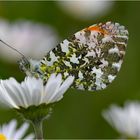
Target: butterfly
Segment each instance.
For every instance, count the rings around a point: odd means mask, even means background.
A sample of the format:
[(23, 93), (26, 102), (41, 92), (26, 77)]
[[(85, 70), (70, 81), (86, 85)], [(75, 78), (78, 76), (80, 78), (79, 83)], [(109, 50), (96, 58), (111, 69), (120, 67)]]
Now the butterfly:
[(128, 39), (128, 30), (123, 26), (118, 23), (107, 22), (105, 23), (101, 23), (92, 25), (77, 32), (73, 35), (63, 41), (48, 53), (46, 55), (42, 60), (37, 61), (32, 59), (28, 60), (24, 57), (19, 63), (21, 70), (25, 72), (26, 74), (31, 76), (40, 77), (46, 82), (49, 77), (52, 73), (61, 73), (65, 80), (69, 75), (73, 75), (75, 78), (72, 87), (77, 89), (93, 91), (104, 89), (114, 80), (120, 70), (126, 50)]

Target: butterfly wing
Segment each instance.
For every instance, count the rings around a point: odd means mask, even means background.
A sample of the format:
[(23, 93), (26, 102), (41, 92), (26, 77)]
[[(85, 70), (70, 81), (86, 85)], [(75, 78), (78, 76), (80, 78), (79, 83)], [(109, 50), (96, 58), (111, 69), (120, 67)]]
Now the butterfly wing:
[(66, 39), (59, 44), (42, 59), (39, 66), (38, 72), (40, 76), (44, 79), (47, 79), (50, 75), (52, 73), (62, 73), (64, 80), (68, 75), (72, 75), (75, 76), (75, 80), (72, 86), (75, 88), (79, 89), (88, 90), (98, 90), (106, 88), (115, 78), (121, 67), (125, 53), (128, 39), (128, 31), (124, 28), (126, 27), (122, 26), (118, 23), (107, 22), (104, 24), (100, 23), (100, 24), (93, 25), (78, 32), (73, 35), (67, 39)]

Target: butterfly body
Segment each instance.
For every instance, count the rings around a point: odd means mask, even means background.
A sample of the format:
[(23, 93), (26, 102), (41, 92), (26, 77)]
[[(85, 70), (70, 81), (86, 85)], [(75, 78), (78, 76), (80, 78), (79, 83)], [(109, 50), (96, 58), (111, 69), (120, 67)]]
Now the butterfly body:
[(100, 23), (100, 24), (93, 25), (78, 32), (73, 35), (67, 39), (66, 39), (59, 44), (51, 51), (36, 65), (38, 67), (31, 72), (33, 75), (33, 71), (37, 75), (45, 80), (47, 80), (51, 73), (61, 73), (64, 79), (69, 75), (75, 76), (75, 80), (72, 86), (77, 89), (90, 90), (98, 90), (106, 88), (115, 78), (121, 67), (125, 53), (128, 39), (128, 31), (122, 26), (117, 23), (108, 22), (104, 24)]

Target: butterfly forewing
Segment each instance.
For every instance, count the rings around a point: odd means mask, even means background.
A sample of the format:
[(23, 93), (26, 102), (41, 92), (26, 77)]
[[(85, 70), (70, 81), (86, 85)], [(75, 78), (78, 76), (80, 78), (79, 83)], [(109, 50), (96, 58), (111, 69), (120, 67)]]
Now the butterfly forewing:
[(75, 80), (72, 86), (75, 88), (79, 89), (88, 90), (98, 90), (106, 88), (114, 79), (119, 71), (121, 67), (125, 53), (126, 48), (128, 39), (128, 32), (125, 28), (125, 27), (117, 23), (108, 22), (104, 24), (102, 24), (102, 23), (94, 25), (93, 25), (78, 32), (73, 35), (67, 39), (66, 39), (59, 44), (42, 59), (39, 67), (40, 75), (44, 78), (42, 79), (47, 79), (50, 75), (52, 73), (62, 73), (64, 80), (68, 75), (72, 75), (75, 76)]

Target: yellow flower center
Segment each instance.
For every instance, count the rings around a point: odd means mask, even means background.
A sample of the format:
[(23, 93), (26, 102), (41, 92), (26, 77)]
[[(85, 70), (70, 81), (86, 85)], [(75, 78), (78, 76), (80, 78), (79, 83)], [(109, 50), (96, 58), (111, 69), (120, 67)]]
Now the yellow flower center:
[(0, 135), (0, 140), (7, 140), (5, 135), (1, 134)]

